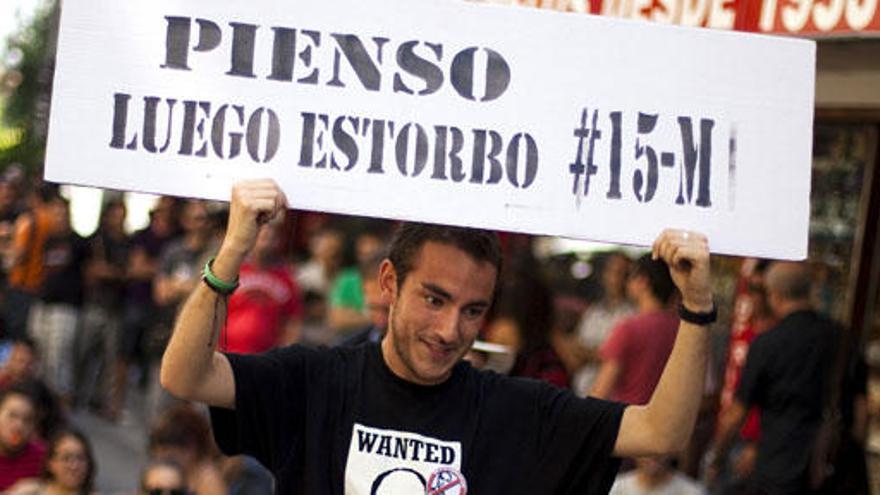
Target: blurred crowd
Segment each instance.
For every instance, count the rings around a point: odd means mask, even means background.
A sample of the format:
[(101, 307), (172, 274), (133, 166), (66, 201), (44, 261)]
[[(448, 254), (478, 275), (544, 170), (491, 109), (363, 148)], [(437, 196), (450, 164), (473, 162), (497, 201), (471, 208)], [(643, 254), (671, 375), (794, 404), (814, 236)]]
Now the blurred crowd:
[[(126, 203), (112, 194), (102, 207), (98, 229), (85, 239), (71, 229), (69, 202), (50, 184), (29, 187), (21, 181), (0, 180), (0, 298), (0, 494), (94, 493), (96, 465), (88, 435), (69, 421), (71, 410), (84, 409), (114, 423), (126, 416), (127, 395), (135, 388), (147, 396), (149, 431), (145, 441), (150, 459), (131, 491), (146, 494), (271, 494), (272, 476), (252, 458), (224, 458), (213, 443), (206, 410), (174, 399), (158, 386), (158, 365), (180, 304), (202, 277), (203, 267), (218, 250), (225, 224), (224, 204), (159, 197), (143, 230), (125, 231)], [(866, 368), (856, 347), (847, 344), (845, 329), (811, 311), (810, 272), (806, 266), (747, 260), (732, 300), (716, 300), (730, 317), (716, 325), (729, 327), (729, 351), (710, 369), (701, 412), (690, 446), (676, 458), (626, 459), (612, 494), (755, 493), (753, 480), (788, 480), (790, 467), (807, 466), (819, 493), (868, 493), (864, 446), (867, 426)], [(602, 252), (591, 260), (595, 290), (583, 291), (535, 255), (530, 237), (502, 235), (505, 259), (497, 302), (482, 334), (467, 358), (476, 366), (501, 373), (543, 380), (578, 394), (642, 405), (650, 398), (671, 351), (678, 327), (676, 290), (665, 267), (647, 255), (633, 258), (623, 251)], [(240, 287), (218, 311), (216, 346), (227, 352), (256, 353), (293, 343), (316, 345), (358, 345), (381, 340), (388, 322), (389, 301), (384, 299), (375, 279), (394, 223), (317, 214), (291, 213), (262, 227), (257, 243), (240, 272)]]

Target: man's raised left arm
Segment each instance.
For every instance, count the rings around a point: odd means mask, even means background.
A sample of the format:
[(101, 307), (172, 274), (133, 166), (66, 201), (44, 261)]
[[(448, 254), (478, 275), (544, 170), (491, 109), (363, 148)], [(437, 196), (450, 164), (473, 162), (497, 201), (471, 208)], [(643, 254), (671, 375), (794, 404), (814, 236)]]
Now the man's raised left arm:
[[(642, 406), (630, 406), (625, 410), (613, 452), (617, 457), (631, 457), (668, 454), (683, 450), (693, 430), (703, 391), (708, 357), (708, 327), (681, 320), (673, 349), (656, 388), (649, 402)], [(677, 230), (664, 230), (653, 244), (653, 256), (666, 262), (673, 280), (681, 293), (683, 306), (693, 313), (708, 313), (713, 310), (708, 242), (702, 234)]]

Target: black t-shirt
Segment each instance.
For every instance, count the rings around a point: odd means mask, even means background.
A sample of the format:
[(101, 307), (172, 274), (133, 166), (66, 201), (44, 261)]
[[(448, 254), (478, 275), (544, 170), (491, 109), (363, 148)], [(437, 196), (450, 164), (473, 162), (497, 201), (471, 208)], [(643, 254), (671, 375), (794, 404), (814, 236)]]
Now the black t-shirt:
[(83, 301), (83, 278), (85, 267), (89, 253), (87, 241), (73, 231), (67, 233), (50, 236), (46, 241), (44, 247), (44, 257), (45, 277), (39, 295), (41, 300), (48, 303), (65, 304), (80, 306)]
[(802, 488), (812, 452), (812, 447), (822, 414), (829, 366), (833, 364), (840, 330), (836, 323), (814, 311), (798, 311), (787, 316), (775, 327), (758, 336), (751, 345), (736, 396), (745, 405), (757, 405), (761, 407), (761, 436), (755, 468), (755, 479), (760, 486), (781, 493), (798, 493)]
[[(172, 236), (159, 236), (148, 226), (132, 235), (130, 246), (129, 255), (141, 249), (150, 260), (158, 260), (164, 247), (172, 240)], [(136, 304), (149, 306), (153, 304), (152, 287), (153, 283), (152, 280), (133, 280), (128, 283), (126, 290), (126, 298), (127, 302)]]
[(611, 456), (625, 405), (590, 398), (580, 399), (570, 393), (535, 380), (515, 379), (473, 369), (465, 361), (456, 365), (449, 380), (436, 386), (420, 386), (400, 379), (386, 367), (379, 344), (367, 344), (352, 348), (314, 349), (296, 345), (257, 356), (228, 355), (235, 376), (236, 410), (211, 409), (215, 439), (226, 454), (246, 453), (255, 456), (276, 475), (279, 493), (373, 495), (433, 492), (452, 495), (461, 491), (436, 489), (466, 483), (468, 493), (487, 495), (513, 493), (556, 494), (608, 493), (620, 462)]
[[(128, 263), (129, 241), (128, 237), (116, 238), (100, 230), (88, 239), (91, 249), (91, 255), (94, 260), (101, 260), (123, 272)], [(87, 295), (88, 302), (110, 310), (119, 310), (125, 294), (125, 280), (121, 278), (114, 278), (110, 279), (100, 279), (96, 281), (95, 285), (89, 288)]]

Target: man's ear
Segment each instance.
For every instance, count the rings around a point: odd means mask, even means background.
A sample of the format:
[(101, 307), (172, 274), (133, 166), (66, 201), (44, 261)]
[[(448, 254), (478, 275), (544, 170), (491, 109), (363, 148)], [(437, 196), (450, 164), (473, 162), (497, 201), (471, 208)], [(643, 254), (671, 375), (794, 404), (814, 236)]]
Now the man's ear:
[(398, 286), (397, 285), (397, 275), (396, 270), (392, 262), (386, 258), (381, 263), (379, 270), (379, 285), (383, 302), (390, 305), (397, 297)]

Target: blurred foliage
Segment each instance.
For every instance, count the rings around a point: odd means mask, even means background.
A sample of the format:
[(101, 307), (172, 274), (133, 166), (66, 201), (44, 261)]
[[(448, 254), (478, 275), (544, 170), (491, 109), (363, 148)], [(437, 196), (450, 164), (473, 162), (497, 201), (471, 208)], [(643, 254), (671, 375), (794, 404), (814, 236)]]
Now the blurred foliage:
[(4, 170), (13, 163), (20, 163), (28, 175), (40, 173), (44, 157), (48, 122), (49, 105), (54, 65), (55, 41), (57, 37), (58, 6), (55, 1), (49, 1), (37, 10), (28, 24), (19, 27), (18, 31), (6, 40), (3, 49), (4, 70), (0, 82), (0, 91), (5, 94), (0, 111), (2, 118), (0, 133), (6, 138), (0, 146), (0, 169)]

